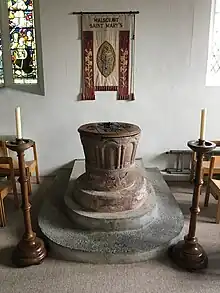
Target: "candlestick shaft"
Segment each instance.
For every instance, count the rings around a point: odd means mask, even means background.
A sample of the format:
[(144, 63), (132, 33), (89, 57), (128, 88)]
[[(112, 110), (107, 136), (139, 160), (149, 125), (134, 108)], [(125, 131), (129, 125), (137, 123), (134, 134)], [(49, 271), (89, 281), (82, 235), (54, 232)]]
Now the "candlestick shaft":
[(193, 195), (192, 203), (192, 207), (190, 209), (191, 215), (190, 219), (189, 232), (187, 236), (187, 238), (188, 240), (193, 239), (195, 238), (196, 228), (197, 217), (200, 211), (199, 204), (200, 199), (201, 189), (203, 183), (202, 176), (202, 169), (203, 153), (199, 152), (198, 151), (197, 156), (196, 170), (195, 185)]
[(25, 167), (24, 152), (19, 152), (18, 155), (19, 166), (20, 174), (20, 181), (22, 197), (22, 206), (24, 218), (25, 231), (24, 238), (29, 239), (33, 238), (35, 235), (35, 234), (32, 229), (31, 219), (30, 212), (31, 206), (29, 202), (28, 195), (28, 179), (25, 171)]
[(22, 135), (21, 122), (21, 116), (20, 107), (16, 107), (15, 111), (16, 127), (16, 135), (18, 139), (22, 139)]

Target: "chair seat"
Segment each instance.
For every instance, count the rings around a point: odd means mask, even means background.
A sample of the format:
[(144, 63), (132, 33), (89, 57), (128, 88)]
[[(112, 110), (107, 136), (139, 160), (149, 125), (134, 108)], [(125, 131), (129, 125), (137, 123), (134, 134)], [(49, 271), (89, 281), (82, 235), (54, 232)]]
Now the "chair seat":
[(215, 184), (215, 186), (219, 188), (220, 191), (220, 180), (214, 179), (212, 179), (213, 184)]
[[(33, 161), (26, 161), (25, 163), (25, 167), (31, 169), (35, 167), (36, 165), (36, 161), (32, 160)], [(18, 176), (19, 172), (19, 168), (18, 161), (13, 160), (13, 164), (15, 175), (16, 176)], [(10, 169), (9, 166), (10, 165), (2, 164), (0, 166), (0, 171), (2, 174), (5, 170), (6, 172)]]
[[(202, 165), (203, 169), (204, 174), (205, 173), (208, 173), (209, 171), (210, 165), (210, 161), (203, 161)], [(220, 174), (220, 162), (219, 164), (215, 164), (214, 171), (215, 174)]]
[(0, 181), (0, 195), (3, 199), (12, 189), (11, 181), (7, 180), (3, 181)]
[(215, 179), (211, 179), (210, 181), (211, 193), (216, 200), (218, 200), (218, 199), (220, 196), (220, 180)]

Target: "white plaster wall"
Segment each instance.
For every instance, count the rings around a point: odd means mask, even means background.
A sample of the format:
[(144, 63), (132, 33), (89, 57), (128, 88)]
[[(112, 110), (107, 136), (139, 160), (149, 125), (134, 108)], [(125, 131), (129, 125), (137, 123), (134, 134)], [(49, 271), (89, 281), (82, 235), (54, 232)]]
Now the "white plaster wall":
[[(138, 156), (143, 156), (146, 166), (153, 165), (163, 168), (165, 164), (161, 159), (161, 154), (171, 148), (185, 148), (188, 140), (197, 138), (199, 134), (200, 109), (204, 107), (208, 108), (208, 118), (206, 135), (207, 139), (220, 138), (220, 130), (218, 126), (220, 122), (220, 88), (205, 87), (205, 79), (208, 50), (208, 41), (211, 0), (107, 0), (40, 0), (45, 81), (46, 93), (45, 97), (10, 90), (0, 89), (0, 134), (11, 134), (15, 133), (14, 118), (14, 107), (20, 105), (22, 109), (24, 136), (32, 138), (36, 140), (38, 148), (41, 172), (46, 173), (76, 158), (84, 157), (77, 130), (81, 124), (92, 121), (108, 121), (121, 120), (138, 124), (142, 129), (142, 136), (138, 151)], [(77, 17), (67, 15), (73, 11), (98, 11), (132, 10), (139, 10), (141, 14), (137, 15), (136, 38), (136, 61), (135, 90), (136, 100), (132, 102), (116, 101), (115, 93), (97, 93), (97, 101), (89, 101), (77, 102), (80, 82), (80, 41), (78, 37), (78, 28)]]

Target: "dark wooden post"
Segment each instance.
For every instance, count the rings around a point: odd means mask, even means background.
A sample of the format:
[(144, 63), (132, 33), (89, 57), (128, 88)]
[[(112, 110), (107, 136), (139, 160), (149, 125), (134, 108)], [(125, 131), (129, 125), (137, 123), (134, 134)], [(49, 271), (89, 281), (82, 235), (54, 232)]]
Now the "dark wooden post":
[(210, 152), (215, 149), (216, 145), (213, 143), (208, 141), (204, 141), (199, 139), (198, 141), (189, 141), (188, 146), (195, 152), (197, 157), (195, 178), (194, 185), (194, 189), (192, 201), (192, 206), (190, 209), (191, 214), (189, 226), (189, 230), (188, 235), (185, 236), (183, 240), (179, 242), (175, 245), (169, 248), (169, 254), (172, 260), (180, 267), (185, 269), (189, 271), (193, 271), (206, 268), (208, 264), (208, 258), (202, 246), (198, 243), (198, 239), (196, 237), (196, 229), (197, 217), (200, 211), (199, 206), (199, 201), (201, 192), (201, 188), (203, 183), (202, 172), (202, 163), (204, 154)]
[(17, 152), (19, 165), (19, 170), (20, 176), (19, 181), (21, 186), (22, 202), (22, 206), (24, 221), (24, 226), (25, 230), (24, 234), (22, 238), (13, 252), (12, 257), (12, 262), (18, 267), (24, 267), (32, 265), (40, 264), (46, 256), (47, 254), (44, 244), (43, 240), (37, 238), (35, 233), (33, 232), (31, 220), (31, 216), (30, 212), (31, 206), (29, 202), (28, 185), (28, 180), (25, 169), (24, 151), (28, 149), (33, 146), (34, 142), (32, 140), (24, 139), (17, 139), (14, 141), (6, 142), (6, 146), (11, 150)]

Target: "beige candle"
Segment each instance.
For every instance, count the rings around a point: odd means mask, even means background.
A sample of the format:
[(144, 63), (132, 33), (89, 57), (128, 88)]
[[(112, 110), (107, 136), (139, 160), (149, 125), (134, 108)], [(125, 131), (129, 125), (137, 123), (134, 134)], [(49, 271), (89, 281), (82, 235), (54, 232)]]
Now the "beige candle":
[(201, 112), (201, 117), (200, 132), (200, 138), (201, 140), (205, 140), (205, 132), (206, 120), (206, 116), (207, 112), (206, 109), (202, 109)]
[(21, 114), (20, 107), (16, 107), (15, 112), (16, 128), (16, 135), (17, 139), (22, 139), (22, 135), (21, 120)]

